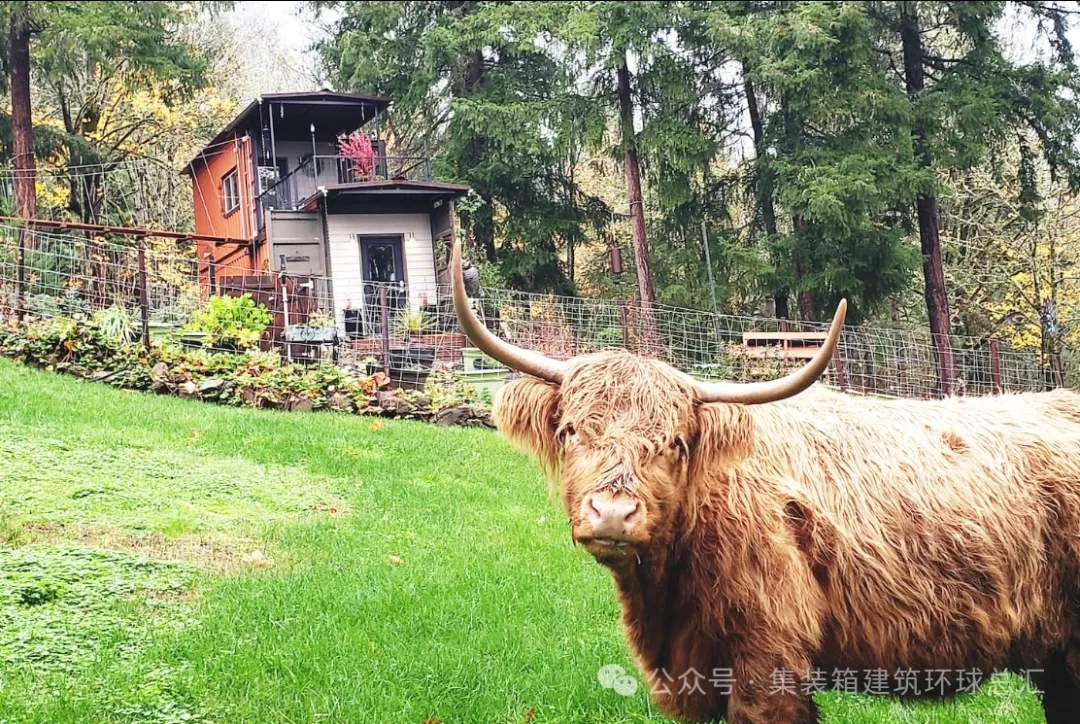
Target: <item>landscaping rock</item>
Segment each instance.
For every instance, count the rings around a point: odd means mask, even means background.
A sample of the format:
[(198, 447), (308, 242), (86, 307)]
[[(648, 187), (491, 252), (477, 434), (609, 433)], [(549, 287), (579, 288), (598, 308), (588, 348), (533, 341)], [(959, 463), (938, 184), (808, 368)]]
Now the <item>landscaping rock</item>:
[(441, 409), (435, 414), (434, 419), (437, 424), (451, 426), (461, 426), (475, 416), (470, 406), (462, 404)]
[(327, 398), (327, 408), (335, 411), (352, 412), (355, 410), (355, 404), (351, 398), (339, 392), (335, 392)]
[(467, 406), (463, 405), (459, 405), (441, 409), (434, 415), (436, 424), (452, 426), (462, 424), (469, 416), (469, 412)]
[(198, 388), (193, 381), (186, 381), (179, 387), (179, 393), (181, 397), (194, 397), (198, 396)]
[(486, 410), (466, 404), (461, 404), (444, 408), (435, 413), (434, 420), (436, 424), (451, 426), (480, 427), (494, 427), (490, 415)]
[(216, 393), (221, 391), (226, 384), (224, 380), (218, 379), (207, 379), (200, 384), (198, 390), (200, 394)]
[(393, 415), (407, 415), (413, 413), (416, 409), (413, 404), (392, 392), (380, 391), (376, 393), (376, 406), (386, 413)]
[(152, 377), (157, 380), (164, 379), (168, 372), (169, 366), (164, 362), (155, 363), (151, 369)]
[(313, 409), (313, 404), (312, 400), (306, 397), (295, 397), (290, 400), (288, 404), (288, 409), (293, 412), (311, 412)]

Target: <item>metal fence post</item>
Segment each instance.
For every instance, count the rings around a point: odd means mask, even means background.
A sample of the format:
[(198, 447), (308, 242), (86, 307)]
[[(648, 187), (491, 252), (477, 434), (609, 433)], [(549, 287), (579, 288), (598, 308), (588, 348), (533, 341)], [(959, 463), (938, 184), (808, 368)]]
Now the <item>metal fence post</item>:
[(990, 357), (990, 368), (992, 385), (995, 393), (1000, 394), (1003, 390), (998, 340), (994, 338), (989, 339)]
[(383, 361), (383, 371), (389, 378), (390, 372), (390, 350), (389, 327), (389, 320), (387, 296), (387, 291), (385, 286), (380, 286), (379, 292), (380, 310), (381, 341)]
[(628, 350), (630, 349), (630, 340), (627, 302), (624, 300), (620, 300), (619, 305), (620, 326), (621, 326), (622, 339), (624, 348)]
[(216, 263), (212, 252), (207, 254), (208, 264), (208, 287), (209, 295), (212, 296), (216, 295), (217, 291), (216, 286)]
[(901, 397), (907, 397), (909, 392), (908, 387), (907, 364), (906, 350), (904, 344), (894, 338), (892, 341), (894, 345), (894, 350), (897, 367), (897, 385), (896, 394)]
[(839, 341), (833, 350), (833, 364), (836, 375), (839, 388), (842, 392), (846, 392), (848, 387), (847, 377), (843, 360), (841, 354), (841, 345)]
[(16, 258), (17, 273), (16, 278), (16, 298), (15, 302), (16, 318), (20, 324), (24, 321), (25, 309), (25, 227), (20, 227), (18, 231), (18, 242)]
[(138, 278), (142, 344), (145, 350), (149, 353), (150, 347), (148, 283), (146, 266), (145, 245), (141, 238), (138, 242), (137, 253), (138, 257)]

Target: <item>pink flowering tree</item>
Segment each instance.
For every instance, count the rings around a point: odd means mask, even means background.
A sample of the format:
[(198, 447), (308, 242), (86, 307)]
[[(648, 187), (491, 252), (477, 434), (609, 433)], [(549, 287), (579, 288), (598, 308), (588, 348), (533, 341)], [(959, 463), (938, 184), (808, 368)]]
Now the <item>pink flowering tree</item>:
[(358, 130), (348, 135), (339, 135), (338, 140), (338, 153), (349, 160), (353, 175), (360, 178), (372, 176), (374, 168), (374, 149), (370, 140), (364, 132)]

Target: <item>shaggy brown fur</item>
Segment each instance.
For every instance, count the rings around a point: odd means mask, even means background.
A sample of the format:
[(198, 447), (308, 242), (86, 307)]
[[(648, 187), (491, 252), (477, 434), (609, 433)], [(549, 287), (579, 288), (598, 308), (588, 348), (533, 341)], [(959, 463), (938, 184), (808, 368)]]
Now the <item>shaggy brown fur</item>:
[[(801, 687), (816, 667), (825, 674), (820, 686), (832, 686), (834, 669), (887, 670), (887, 690), (896, 691), (900, 670), (916, 669), (919, 691), (927, 691), (927, 670), (951, 670), (947, 683), (956, 688), (959, 670), (979, 669), (987, 680), (995, 670), (1046, 670), (1029, 678), (1042, 690), (1049, 724), (1073, 720), (1080, 708), (1078, 604), (1080, 588), (1080, 396), (1067, 390), (937, 401), (877, 400), (811, 390), (783, 402), (761, 405), (695, 404), (691, 389), (663, 363), (618, 352), (577, 357), (560, 387), (526, 377), (506, 385), (496, 399), (495, 422), (505, 435), (539, 460), (555, 482), (561, 477), (562, 497), (576, 537), (581, 525), (581, 502), (588, 493), (618, 486), (644, 504), (644, 526), (626, 552), (593, 552), (613, 577), (629, 642), (658, 705), (669, 715), (696, 722), (725, 717), (734, 724), (816, 721), (812, 702)], [(775, 692), (778, 670), (794, 673), (795, 693)], [(709, 682), (718, 668), (732, 670), (731, 691)]]

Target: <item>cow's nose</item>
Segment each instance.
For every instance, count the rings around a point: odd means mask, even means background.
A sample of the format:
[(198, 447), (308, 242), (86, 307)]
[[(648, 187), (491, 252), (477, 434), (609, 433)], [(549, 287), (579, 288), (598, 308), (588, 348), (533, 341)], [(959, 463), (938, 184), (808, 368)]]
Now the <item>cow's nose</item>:
[(590, 534), (592, 538), (618, 541), (629, 539), (631, 532), (641, 516), (641, 507), (639, 501), (624, 495), (613, 495), (609, 493), (601, 492), (589, 495), (584, 502), (584, 516), (591, 529)]

